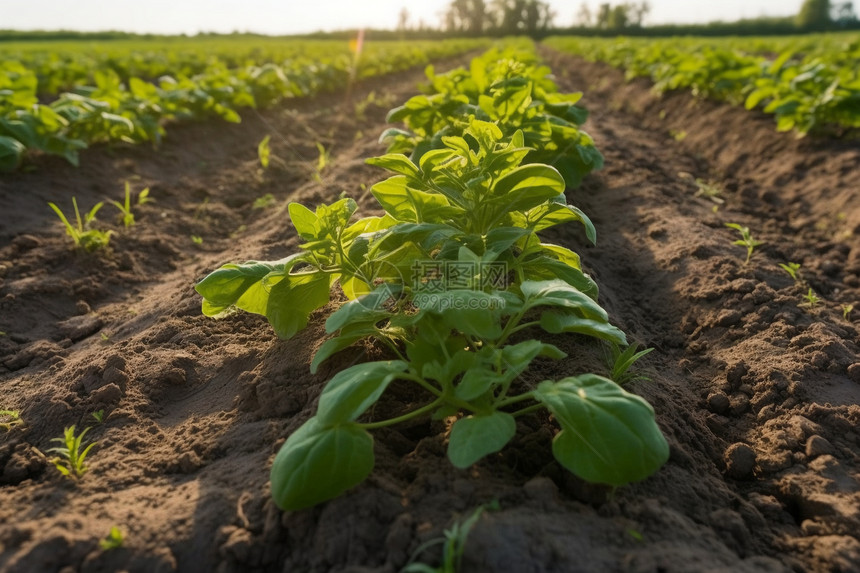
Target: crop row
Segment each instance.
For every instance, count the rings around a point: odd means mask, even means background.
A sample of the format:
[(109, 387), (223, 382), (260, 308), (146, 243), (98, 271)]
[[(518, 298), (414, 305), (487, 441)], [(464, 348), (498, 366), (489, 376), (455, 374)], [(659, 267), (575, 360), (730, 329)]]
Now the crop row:
[(627, 78), (646, 77), (653, 79), (655, 91), (691, 90), (694, 95), (728, 102), (774, 115), (779, 131), (794, 131), (799, 135), (834, 128), (860, 128), (860, 37), (846, 34), (814, 43), (803, 37), (751, 42), (741, 38), (723, 39), (651, 39), (629, 38), (616, 39), (550, 38), (546, 43), (553, 48), (579, 55), (591, 61), (601, 61), (625, 70)]
[(239, 50), (239, 54), (202, 53), (198, 51), (161, 52), (161, 59), (148, 52), (106, 52), (90, 56), (76, 50), (63, 55), (32, 51), (19, 53), (19, 60), (9, 58), (0, 63), (0, 172), (17, 169), (28, 150), (62, 156), (77, 165), (79, 151), (94, 143), (129, 142), (161, 142), (166, 121), (197, 119), (216, 116), (237, 123), (240, 119), (238, 109), (267, 107), (287, 97), (306, 96), (345, 87), (351, 80), (400, 70), (482, 46), (481, 40), (452, 40), (443, 42), (371, 44), (359, 54), (341, 43), (292, 42), (279, 49), (252, 48), (244, 44), (224, 44), (225, 49)]
[[(324, 326), (331, 337), (318, 348), (310, 366), (314, 373), (329, 356), (370, 339), (392, 359), (355, 364), (333, 375), (320, 396), (317, 412), (288, 438), (273, 461), (270, 484), (275, 502), (283, 509), (300, 509), (331, 499), (364, 480), (375, 466), (371, 430), (421, 416), (453, 420), (448, 437), (448, 459), (462, 469), (501, 449), (516, 435), (516, 417), (547, 409), (561, 428), (553, 440), (553, 454), (563, 466), (585, 480), (616, 486), (648, 477), (668, 459), (668, 445), (656, 424), (652, 406), (608, 378), (589, 373), (533, 384), (522, 377), (536, 361), (565, 359), (562, 349), (540, 340), (541, 334), (576, 333), (619, 347), (627, 346), (625, 334), (613, 325), (597, 300), (597, 284), (581, 270), (579, 254), (563, 246), (543, 242), (538, 233), (562, 223), (580, 223), (589, 241), (595, 241), (595, 228), (581, 210), (567, 203), (564, 193), (603, 160), (580, 126), (587, 114), (576, 104), (582, 94), (560, 94), (530, 49), (502, 51), (491, 50), (468, 67), (437, 76), (430, 68), (428, 92), (391, 111), (389, 120), (406, 122), (406, 129), (387, 130), (389, 153), (367, 160), (392, 175), (370, 189), (385, 214), (356, 219), (357, 204), (347, 197), (312, 210), (297, 203), (289, 204), (289, 215), (302, 242), (299, 251), (279, 261), (224, 265), (197, 284), (205, 314), (220, 318), (238, 309), (265, 316), (279, 336), (287, 339), (306, 327), (313, 312), (345, 296), (347, 301), (328, 317)], [(367, 413), (392, 384), (410, 384), (427, 397), (424, 402), (391, 418), (367, 421)]]

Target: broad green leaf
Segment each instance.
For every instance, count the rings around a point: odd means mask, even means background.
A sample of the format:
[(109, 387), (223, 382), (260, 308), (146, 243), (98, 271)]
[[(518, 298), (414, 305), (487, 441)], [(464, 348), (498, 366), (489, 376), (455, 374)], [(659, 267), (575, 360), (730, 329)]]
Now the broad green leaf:
[(581, 313), (584, 317), (606, 321), (608, 317), (607, 313), (593, 300), (585, 294), (562, 280), (550, 280), (546, 281), (524, 281), (521, 285), (521, 290), (525, 298), (527, 309), (539, 306), (553, 306), (571, 309)]
[(320, 396), (317, 417), (322, 424), (329, 425), (354, 421), (378, 400), (390, 382), (409, 367), (404, 361), (381, 361), (358, 364), (338, 372), (328, 383)]
[(342, 334), (324, 342), (315, 353), (310, 366), (310, 370), (312, 374), (316, 374), (321, 364), (327, 359), (337, 353), (351, 346), (360, 340), (371, 336), (377, 332), (374, 328), (365, 328), (364, 329), (350, 330), (349, 334)]
[(306, 326), (312, 312), (326, 305), (330, 299), (331, 275), (323, 272), (295, 275), (289, 275), (285, 278), (271, 287), (266, 306), (265, 315), (280, 338), (288, 339)]
[(385, 309), (384, 305), (390, 300), (393, 293), (389, 285), (384, 286), (358, 298), (345, 303), (327, 319), (325, 324), (326, 332), (331, 333), (350, 325), (361, 323), (374, 324), (390, 316), (391, 312)]
[(288, 209), (291, 220), (296, 229), (299, 236), (308, 241), (314, 240), (319, 237), (321, 230), (319, 221), (315, 213), (300, 203), (293, 202), (289, 204)]
[(470, 415), (455, 422), (451, 429), (448, 448), (448, 458), (454, 466), (463, 469), (468, 467), (488, 455), (499, 451), (516, 435), (516, 423), (513, 416), (500, 410), (488, 415)]
[(20, 164), (24, 153), (26, 149), (22, 143), (11, 137), (0, 135), (0, 172), (10, 172), (15, 170)]
[[(529, 196), (555, 197), (564, 192), (566, 183), (556, 169), (547, 165), (537, 164), (519, 166), (497, 180), (494, 185), (492, 191), (494, 196), (498, 197), (511, 194), (516, 194), (525, 189), (529, 189)], [(518, 207), (518, 210), (526, 210), (532, 207)]]
[(656, 423), (653, 408), (642, 398), (627, 392), (611, 380), (592, 374), (587, 374), (577, 377), (569, 377), (557, 382), (543, 381), (535, 392), (535, 398), (547, 406), (562, 428), (553, 441), (553, 454), (563, 466), (586, 481), (619, 486), (646, 478), (655, 472), (669, 459), (669, 446)]
[(203, 313), (208, 316), (216, 316), (234, 306), (254, 313), (265, 314), (269, 293), (262, 281), (267, 277), (280, 280), (299, 259), (304, 254), (295, 254), (279, 261), (269, 262), (250, 261), (243, 264), (227, 264), (209, 274), (195, 286), (195, 290), (204, 298)]
[(376, 157), (365, 160), (367, 164), (383, 168), (402, 175), (417, 177), (421, 174), (418, 167), (403, 154), (395, 153)]
[(435, 294), (419, 294), (414, 296), (414, 302), (419, 309), (426, 312), (433, 312), (441, 316), (446, 324), (451, 328), (456, 329), (465, 334), (484, 340), (494, 340), (501, 335), (500, 315), (504, 307), (505, 301), (493, 295), (479, 291), (465, 290), (454, 290)]
[(297, 510), (309, 507), (338, 496), (361, 482), (371, 473), (374, 464), (373, 439), (369, 433), (355, 424), (350, 423), (326, 427), (316, 418), (312, 418), (287, 439), (276, 456), (270, 474), (272, 497), (281, 510)]
[(540, 326), (546, 331), (554, 334), (561, 333), (579, 333), (610, 341), (622, 346), (627, 344), (624, 332), (606, 321), (583, 318), (568, 313), (550, 312), (541, 313)]

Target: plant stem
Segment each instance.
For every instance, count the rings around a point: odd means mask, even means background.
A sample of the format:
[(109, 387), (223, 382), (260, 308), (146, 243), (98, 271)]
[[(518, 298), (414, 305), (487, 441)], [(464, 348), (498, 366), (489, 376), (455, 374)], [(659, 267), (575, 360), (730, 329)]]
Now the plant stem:
[(357, 424), (362, 428), (367, 430), (389, 426), (417, 417), (435, 409), (444, 402), (444, 398), (440, 397), (432, 402), (422, 407), (401, 416), (376, 422)]

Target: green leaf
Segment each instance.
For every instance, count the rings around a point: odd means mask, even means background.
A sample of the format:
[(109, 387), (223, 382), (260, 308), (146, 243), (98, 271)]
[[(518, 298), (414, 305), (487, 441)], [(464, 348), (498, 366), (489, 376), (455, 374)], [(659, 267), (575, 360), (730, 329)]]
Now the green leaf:
[(322, 424), (329, 425), (354, 421), (379, 399), (389, 383), (408, 368), (408, 364), (402, 361), (380, 361), (355, 365), (339, 372), (331, 379), (320, 396), (317, 417)]
[(267, 301), (265, 315), (280, 338), (288, 339), (306, 326), (312, 312), (326, 305), (330, 299), (331, 275), (323, 272), (295, 275), (289, 275), (284, 279), (272, 286)]
[(361, 482), (371, 473), (374, 464), (373, 439), (369, 433), (355, 424), (351, 423), (325, 427), (317, 418), (312, 418), (287, 439), (275, 458), (270, 475), (272, 497), (281, 510), (297, 510), (309, 507), (333, 498)]
[(565, 187), (565, 181), (556, 169), (547, 165), (536, 164), (518, 167), (497, 180), (492, 189), (493, 202), (500, 205), (505, 204), (507, 211), (526, 211), (535, 207), (548, 200), (563, 194)]
[(209, 274), (195, 286), (195, 290), (204, 298), (203, 313), (208, 316), (217, 316), (234, 306), (250, 312), (265, 314), (269, 293), (263, 281), (267, 278), (280, 280), (288, 271), (290, 267), (299, 261), (300, 254), (296, 254), (279, 261), (271, 262), (250, 261), (242, 264), (227, 264)]
[(493, 295), (479, 291), (465, 290), (456, 290), (433, 294), (421, 294), (415, 296), (414, 302), (419, 309), (426, 312), (433, 312), (441, 316), (447, 325), (465, 334), (489, 341), (496, 339), (501, 335), (500, 315), (504, 304), (503, 300)]
[(21, 162), (26, 149), (22, 143), (10, 137), (0, 135), (0, 172), (10, 172), (17, 169)]
[(668, 444), (656, 423), (653, 409), (645, 400), (624, 390), (611, 380), (592, 374), (586, 374), (578, 377), (569, 377), (557, 382), (543, 381), (534, 393), (535, 398), (547, 406), (562, 428), (553, 441), (553, 454), (563, 466), (586, 481), (617, 486), (644, 479), (654, 473), (669, 459)]
[(403, 154), (396, 153), (367, 159), (366, 163), (370, 165), (377, 166), (402, 175), (417, 177), (420, 176), (419, 168)]
[(488, 455), (499, 451), (513, 438), (516, 432), (516, 423), (513, 416), (504, 412), (496, 411), (488, 415), (470, 415), (455, 422), (451, 429), (448, 448), (448, 458), (454, 466), (463, 469), (468, 467)]
[(360, 340), (376, 334), (377, 330), (370, 328), (352, 330), (347, 334), (342, 334), (324, 342), (315, 353), (310, 366), (310, 370), (312, 374), (316, 374), (321, 364), (327, 359), (337, 353), (351, 346)]
[(584, 293), (561, 280), (550, 280), (546, 281), (524, 281), (521, 285), (521, 289), (526, 301), (526, 309), (538, 306), (555, 306), (575, 310), (585, 317), (604, 321), (608, 320), (608, 314), (598, 304)]
[(354, 300), (345, 303), (327, 319), (325, 324), (326, 332), (331, 333), (350, 325), (361, 323), (368, 323), (372, 325), (390, 316), (390, 312), (384, 308), (384, 304), (390, 300), (392, 295), (392, 290), (387, 284), (375, 290)]
[(540, 319), (540, 326), (546, 331), (554, 334), (563, 333), (579, 333), (610, 341), (620, 345), (627, 345), (626, 336), (623, 331), (605, 321), (583, 318), (568, 313), (552, 312), (544, 312)]

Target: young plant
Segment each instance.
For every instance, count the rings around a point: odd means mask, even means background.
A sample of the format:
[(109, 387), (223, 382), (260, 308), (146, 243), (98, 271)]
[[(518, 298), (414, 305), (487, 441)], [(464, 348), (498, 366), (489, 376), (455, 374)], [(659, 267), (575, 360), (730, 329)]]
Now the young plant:
[(266, 194), (254, 200), (252, 207), (254, 209), (265, 209), (277, 203), (277, 201), (274, 196), (270, 193), (266, 193)]
[(849, 320), (849, 316), (851, 312), (852, 312), (854, 308), (853, 304), (842, 304), (841, 306), (843, 319), (847, 321)]
[(86, 463), (86, 457), (90, 451), (98, 442), (93, 442), (87, 445), (84, 438), (90, 428), (85, 428), (79, 435), (75, 436), (75, 424), (64, 429), (64, 437), (51, 439), (55, 442), (59, 442), (61, 446), (49, 449), (49, 452), (57, 454), (51, 461), (61, 474), (75, 480), (80, 479), (88, 470)]
[(314, 179), (318, 182), (322, 182), (322, 172), (328, 165), (330, 161), (330, 151), (325, 148), (319, 141), (316, 145), (318, 152), (318, 156), (317, 163), (314, 175)]
[(103, 202), (97, 203), (86, 215), (82, 220), (75, 197), (72, 200), (75, 213), (76, 225), (72, 225), (57, 205), (51, 202), (48, 203), (60, 219), (64, 225), (67, 233), (72, 239), (76, 248), (81, 248), (88, 252), (92, 252), (99, 249), (107, 248), (112, 231), (102, 231), (90, 228), (91, 224), (95, 220), (97, 212), (103, 207)]
[(820, 297), (818, 297), (811, 287), (808, 290), (807, 294), (803, 296), (805, 302), (801, 304), (810, 308), (811, 309), (816, 307), (821, 301)]
[[(124, 227), (128, 228), (135, 224), (135, 220), (132, 208), (130, 185), (126, 181), (125, 186), (124, 204), (114, 200), (109, 202), (120, 211)], [(138, 194), (137, 198), (136, 205), (140, 206), (150, 201), (149, 196), (149, 188), (145, 188)]]
[[(221, 317), (236, 308), (265, 315), (280, 337), (287, 339), (306, 326), (312, 312), (330, 302), (332, 286), (338, 284), (349, 300), (326, 320), (326, 331), (336, 335), (321, 346), (310, 365), (314, 372), (331, 355), (369, 337), (388, 349), (395, 359), (355, 365), (336, 374), (321, 393), (317, 413), (289, 437), (276, 456), (271, 471), (271, 490), (276, 503), (283, 509), (302, 509), (337, 496), (365, 479), (374, 466), (372, 430), (421, 416), (457, 417), (451, 428), (447, 455), (454, 466), (463, 469), (500, 450), (516, 433), (516, 417), (547, 408), (562, 429), (553, 442), (553, 453), (562, 466), (588, 481), (616, 486), (646, 478), (668, 459), (668, 444), (654, 421), (654, 409), (610, 380), (590, 373), (525, 387), (516, 380), (537, 358), (562, 359), (564, 352), (535, 338), (512, 344), (511, 337), (522, 331), (581, 334), (627, 346), (624, 333), (609, 323), (607, 314), (597, 303), (597, 285), (581, 269), (578, 254), (564, 247), (541, 242), (537, 232), (565, 222), (579, 222), (590, 242), (595, 240), (594, 226), (581, 211), (565, 202), (565, 181), (555, 168), (541, 164), (520, 165), (530, 151), (520, 130), (507, 139), (496, 124), (472, 119), (461, 136), (443, 137), (444, 148), (426, 151), (417, 164), (402, 154), (390, 154), (368, 161), (396, 174), (371, 188), (386, 215), (351, 221), (357, 204), (346, 198), (312, 211), (294, 202), (288, 210), (302, 242), (301, 251), (278, 261), (226, 265), (208, 276), (195, 287), (204, 298), (203, 313)], [(413, 384), (428, 397), (422, 405), (387, 420), (361, 421), (394, 379)]]
[(102, 409), (91, 413), (91, 415), (94, 419), (99, 424), (103, 423), (105, 411)]
[(725, 226), (737, 230), (741, 235), (741, 239), (733, 241), (733, 244), (747, 247), (747, 256), (744, 265), (748, 264), (756, 246), (762, 245), (763, 243), (754, 239), (751, 235), (750, 229), (739, 224), (735, 223), (725, 223)]
[(801, 264), (792, 262), (786, 263), (788, 264), (780, 263), (779, 265), (795, 282), (796, 284), (800, 284), (803, 282), (799, 276), (799, 271), (801, 267)]
[(121, 530), (116, 526), (112, 526), (108, 535), (104, 539), (100, 540), (99, 545), (102, 550), (107, 551), (122, 547), (124, 540), (124, 536)]
[(725, 202), (721, 196), (722, 190), (717, 184), (700, 178), (696, 178), (695, 183), (698, 189), (694, 196), (706, 197), (718, 205), (724, 204)]
[(258, 158), (261, 166), (264, 170), (268, 168), (270, 160), (271, 153), (270, 144), (271, 135), (266, 135), (260, 142), (257, 148), (258, 154)]
[(13, 410), (0, 410), (0, 428), (7, 432), (11, 431), (15, 427), (22, 425), (23, 421), (20, 417), (19, 411)]
[[(479, 506), (469, 517), (462, 522), (455, 522), (451, 528), (444, 530), (442, 538), (433, 539), (424, 543), (416, 549), (407, 565), (402, 569), (400, 573), (456, 573), (462, 570), (462, 557), (464, 553), (468, 537), (472, 529), (486, 509), (495, 510), (499, 508), (498, 502), (491, 503)], [(433, 567), (417, 561), (418, 557), (428, 549), (442, 543), (442, 559), (439, 567)]]
[(618, 384), (621, 385), (637, 380), (648, 380), (648, 378), (630, 370), (634, 363), (655, 349), (647, 348), (637, 352), (638, 344), (632, 344), (623, 349), (617, 344), (613, 343), (609, 343), (609, 351), (607, 357), (607, 363), (610, 369), (610, 374), (609, 378)]

